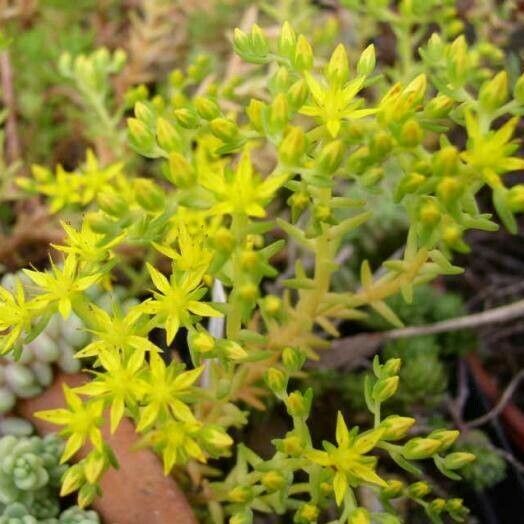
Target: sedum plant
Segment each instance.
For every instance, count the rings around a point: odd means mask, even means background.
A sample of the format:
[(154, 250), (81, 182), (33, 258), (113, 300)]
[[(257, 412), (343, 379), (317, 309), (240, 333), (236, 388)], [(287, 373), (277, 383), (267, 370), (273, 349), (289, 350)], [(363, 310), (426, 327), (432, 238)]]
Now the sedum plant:
[[(466, 512), (459, 499), (434, 498), (415, 461), (429, 459), (444, 475), (457, 479), (457, 469), (474, 459), (470, 453), (447, 451), (459, 433), (442, 429), (423, 437), (407, 435), (415, 419), (393, 415), (382, 417), (382, 406), (398, 389), (400, 360), (376, 361), (364, 386), (367, 407), (374, 417), (371, 430), (349, 427), (339, 414), (334, 442), (319, 445), (311, 440), (307, 420), (314, 393), (286, 392), (289, 379), (300, 373), (304, 360), (329, 347), (342, 320), (364, 319), (372, 310), (394, 326), (402, 322), (386, 300), (399, 293), (409, 303), (415, 286), (462, 270), (452, 263), (453, 252), (468, 250), (464, 235), (470, 229), (496, 230), (498, 226), (491, 215), (480, 211), (475, 198), (483, 188), (491, 192), (497, 213), (508, 229), (516, 230), (514, 215), (524, 207), (524, 186), (505, 187), (504, 174), (524, 167), (524, 161), (516, 157), (515, 127), (522, 112), (524, 85), (522, 77), (511, 85), (506, 73), (487, 66), (477, 73), (483, 57), (460, 36), (450, 42), (434, 34), (421, 50), (420, 72), (407, 68), (400, 82), (375, 71), (375, 52), (372, 44), (351, 64), (345, 47), (339, 44), (328, 58), (316, 56), (308, 39), (285, 22), (276, 37), (270, 40), (256, 24), (249, 33), (234, 31), (234, 51), (252, 66), (243, 77), (219, 82), (206, 81), (206, 67), (197, 60), (187, 73), (173, 72), (168, 95), (148, 98), (142, 92), (127, 123), (130, 146), (141, 156), (157, 160), (151, 172), (133, 176), (122, 163), (104, 165), (90, 152), (83, 167), (72, 173), (35, 166), (32, 180), (21, 185), (49, 197), (52, 211), (83, 210), (83, 217), (64, 225), (63, 262), (53, 261), (47, 270), (25, 269), (32, 284), (2, 291), (0, 307), (1, 351), (19, 353), (55, 317), (78, 316), (93, 339), (75, 354), (92, 366), (92, 381), (75, 389), (64, 387), (66, 408), (42, 412), (38, 416), (59, 426), (66, 441), (62, 461), (70, 460), (83, 445), (91, 450), (64, 476), (63, 495), (78, 490), (79, 504), (88, 505), (99, 492), (99, 478), (116, 461), (100, 430), (107, 413), (113, 433), (124, 416), (133, 419), (143, 444), (160, 453), (166, 473), (183, 470), (214, 522), (250, 523), (254, 512), (293, 513), (296, 522), (316, 522), (328, 508), (338, 507), (333, 522), (399, 522), (392, 500), (402, 495), (422, 506), (433, 523), (447, 516), (462, 521)], [(374, 215), (372, 194), (388, 190), (409, 224), (402, 256), (385, 261), (379, 273), (363, 260), (358, 285), (337, 291), (332, 285), (344, 240)], [(247, 424), (246, 405), (261, 408), (269, 392), (277, 396), (291, 417), (292, 429), (275, 442), (275, 455), (266, 461), (240, 443), (234, 450), (233, 430)], [(98, 306), (89, 291), (99, 285), (111, 291), (115, 281), (125, 281), (141, 300), (125, 312), (117, 296), (109, 312)], [(226, 478), (212, 483), (205, 478), (214, 472), (205, 463), (234, 454), (235, 466)], [(388, 474), (384, 454), (414, 477), (414, 482), (404, 486)], [(293, 246), (298, 252), (293, 273), (279, 278), (278, 260)], [(365, 484), (375, 492), (382, 510), (364, 509), (358, 490)], [(168, 358), (168, 349), (188, 342), (188, 365)], [(89, 74), (86, 58), (63, 60), (63, 70), (83, 63), (82, 83)], [(451, 144), (450, 133), (462, 132), (467, 138), (463, 149)], [(348, 196), (355, 186), (363, 197)]]
[(76, 505), (60, 512), (59, 490), (61, 477), (67, 470), (67, 465), (59, 463), (63, 447), (63, 441), (55, 435), (49, 435), (44, 438), (37, 437), (19, 438), (12, 436), (4, 436), (0, 440), (0, 523), (5, 524), (19, 523), (30, 524), (42, 523), (49, 524), (61, 523), (68, 524), (79, 523), (86, 524), (99, 522), (98, 515), (93, 511), (84, 511)]

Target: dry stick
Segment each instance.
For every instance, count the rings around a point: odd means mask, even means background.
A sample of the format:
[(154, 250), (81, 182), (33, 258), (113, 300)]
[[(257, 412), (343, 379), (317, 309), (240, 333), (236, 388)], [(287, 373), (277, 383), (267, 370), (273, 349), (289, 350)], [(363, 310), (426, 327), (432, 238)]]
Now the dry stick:
[(16, 105), (13, 84), (13, 76), (11, 64), (8, 52), (7, 50), (0, 53), (0, 79), (4, 104), (7, 110), (6, 131), (6, 158), (8, 165), (20, 159), (21, 151), (17, 129), (16, 112)]
[(515, 375), (508, 385), (497, 404), (490, 411), (483, 415), (466, 423), (469, 428), (475, 428), (483, 425), (499, 415), (504, 409), (506, 405), (510, 400), (512, 396), (522, 379), (524, 379), (524, 369)]
[(389, 340), (440, 333), (476, 327), (483, 325), (503, 322), (524, 316), (524, 299), (508, 305), (499, 307), (479, 313), (460, 317), (435, 323), (430, 325), (401, 328), (383, 332), (371, 333), (363, 333), (333, 341), (332, 350), (323, 354), (321, 361), (312, 365), (316, 367), (333, 367), (355, 365), (362, 359), (375, 354), (382, 343)]

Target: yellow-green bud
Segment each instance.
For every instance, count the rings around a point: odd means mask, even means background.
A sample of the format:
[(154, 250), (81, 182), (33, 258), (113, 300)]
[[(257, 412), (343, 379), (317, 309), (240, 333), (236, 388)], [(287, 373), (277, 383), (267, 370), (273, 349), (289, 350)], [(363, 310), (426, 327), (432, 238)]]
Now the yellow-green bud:
[(271, 86), (278, 92), (283, 92), (287, 90), (289, 85), (289, 72), (287, 68), (283, 66), (281, 66), (274, 75), (271, 80)]
[(236, 360), (241, 360), (247, 356), (247, 351), (241, 347), (237, 342), (230, 340), (221, 341), (221, 346), (229, 359)]
[(174, 126), (164, 118), (158, 117), (156, 124), (156, 129), (157, 139), (160, 146), (163, 149), (168, 153), (177, 150), (181, 147), (181, 139), (180, 135)]
[(121, 217), (128, 209), (128, 205), (125, 199), (120, 195), (114, 191), (105, 191), (100, 193), (97, 197), (97, 201), (100, 208), (109, 215), (115, 217)]
[(357, 73), (360, 75), (367, 76), (371, 74), (375, 68), (376, 63), (375, 50), (374, 45), (370, 44), (364, 51), (361, 55), (357, 64)]
[(524, 104), (524, 74), (522, 74), (517, 80), (515, 84), (513, 94), (516, 101), (520, 104)]
[(456, 440), (459, 437), (460, 433), (458, 430), (447, 430), (443, 429), (441, 430), (437, 430), (432, 432), (427, 438), (438, 440), (441, 444), (439, 450), (440, 451), (448, 449)]
[(85, 482), (85, 477), (83, 467), (81, 464), (73, 464), (67, 468), (62, 480), (61, 488), (60, 492), (60, 496), (65, 496), (70, 494), (79, 489)]
[(326, 77), (331, 84), (340, 86), (347, 82), (349, 75), (349, 71), (348, 58), (345, 46), (343, 44), (339, 44), (333, 52), (325, 72)]
[(282, 358), (282, 362), (286, 368), (290, 372), (296, 372), (300, 370), (304, 364), (306, 359), (304, 352), (292, 347), (287, 347), (283, 349)]
[(330, 174), (337, 170), (342, 161), (344, 153), (344, 146), (341, 140), (335, 140), (324, 146), (318, 158), (317, 165), (319, 171), (325, 174)]
[(467, 464), (475, 460), (477, 458), (473, 454), (465, 452), (455, 452), (448, 455), (444, 458), (444, 464), (446, 468), (452, 470), (461, 468)]
[(464, 511), (465, 510), (462, 499), (456, 498), (452, 498), (454, 499), (448, 499), (446, 502), (446, 509), (450, 512), (456, 513), (460, 513)]
[(78, 504), (82, 509), (90, 505), (93, 501), (99, 494), (99, 490), (98, 485), (94, 484), (96, 485), (86, 483), (82, 486), (78, 492), (77, 498)]
[(172, 152), (169, 156), (169, 180), (181, 188), (186, 188), (193, 184), (194, 180), (194, 172), (192, 167), (188, 161), (178, 152)]
[(348, 519), (348, 524), (371, 524), (371, 518), (369, 512), (364, 508), (357, 508), (356, 510), (352, 511)]
[(482, 85), (479, 94), (479, 101), (482, 108), (486, 111), (493, 112), (505, 103), (508, 97), (508, 79), (506, 71), (501, 71), (492, 79)]
[(444, 499), (440, 498), (436, 498), (429, 503), (428, 509), (429, 513), (439, 514), (444, 510), (446, 505), (446, 501)]
[(303, 71), (310, 70), (313, 65), (313, 51), (310, 44), (304, 35), (299, 35), (298, 39), (296, 44), (295, 51), (293, 58), (294, 65), (298, 70)]
[(149, 127), (153, 127), (155, 124), (155, 114), (147, 104), (139, 101), (135, 104), (134, 111), (135, 117)]
[(207, 120), (212, 120), (220, 116), (220, 109), (217, 103), (211, 99), (207, 97), (200, 96), (194, 99), (194, 105), (199, 115), (203, 118)]
[(401, 130), (400, 141), (402, 145), (409, 147), (413, 147), (417, 145), (422, 141), (423, 137), (423, 131), (420, 125), (416, 120), (410, 119), (404, 123)]
[(262, 29), (255, 23), (252, 27), (250, 38), (251, 49), (253, 54), (257, 55), (258, 57), (262, 57), (266, 55), (269, 49), (267, 39)]
[(506, 202), (512, 212), (520, 212), (524, 211), (524, 184), (517, 184), (509, 189)]
[(251, 53), (251, 45), (250, 40), (247, 34), (239, 28), (235, 28), (233, 35), (233, 43), (235, 52), (241, 56)]
[(234, 237), (230, 230), (224, 227), (219, 227), (213, 236), (213, 243), (216, 249), (220, 251), (228, 252), (232, 250), (235, 244)]
[(267, 385), (277, 396), (279, 396), (285, 393), (287, 386), (287, 382), (288, 380), (284, 372), (276, 368), (269, 368), (265, 374), (264, 378)]
[(387, 482), (387, 487), (383, 488), (382, 492), (385, 497), (389, 498), (395, 498), (401, 495), (403, 491), (405, 486), (401, 480), (393, 479)]
[(419, 218), (421, 222), (425, 225), (431, 226), (436, 224), (440, 220), (441, 214), (439, 207), (436, 202), (431, 201), (427, 201), (419, 208)]
[(452, 246), (461, 240), (462, 236), (462, 231), (460, 227), (455, 224), (446, 225), (441, 231), (442, 239), (447, 245)]
[(295, 82), (291, 86), (288, 91), (288, 98), (291, 108), (296, 111), (301, 108), (305, 103), (308, 97), (309, 93), (307, 85), (304, 80), (300, 79)]
[(254, 250), (250, 249), (246, 249), (241, 252), (239, 257), (241, 266), (245, 269), (253, 269), (257, 265), (258, 261), (258, 255)]
[(253, 496), (253, 491), (251, 487), (245, 486), (237, 486), (229, 491), (227, 496), (229, 501), (236, 503), (243, 504), (251, 500)]
[(249, 104), (246, 109), (246, 113), (254, 129), (261, 131), (262, 129), (262, 116), (265, 104), (259, 100), (251, 99)]
[(286, 479), (284, 477), (280, 472), (276, 471), (269, 471), (262, 476), (261, 482), (264, 487), (270, 492), (277, 491), (281, 489), (287, 485)]
[(385, 429), (384, 433), (382, 437), (383, 440), (398, 440), (404, 438), (407, 434), (415, 422), (414, 418), (395, 415), (390, 415), (383, 420), (380, 426)]
[(294, 31), (290, 24), (286, 21), (282, 26), (279, 38), (278, 45), (279, 52), (281, 55), (290, 59), (294, 57), (297, 39)]
[(324, 222), (328, 222), (331, 220), (332, 216), (332, 212), (331, 208), (327, 205), (323, 205), (319, 204), (320, 205), (315, 206), (313, 210), (313, 213), (314, 217), (317, 221)]
[(445, 202), (450, 202), (454, 200), (462, 194), (463, 187), (461, 182), (455, 178), (448, 176), (444, 176), (437, 186), (437, 195)]
[(223, 428), (217, 425), (206, 425), (201, 429), (199, 431), (199, 436), (205, 444), (216, 450), (224, 451), (231, 447), (233, 443), (233, 439), (227, 434)]
[(268, 315), (272, 316), (277, 314), (281, 311), (282, 307), (282, 301), (279, 296), (273, 295), (268, 295), (264, 297), (262, 304), (263, 309)]
[(405, 195), (414, 192), (425, 182), (426, 178), (425, 176), (421, 174), (416, 172), (412, 172), (403, 176), (399, 182), (395, 194), (395, 199), (398, 201), (402, 199)]
[(379, 402), (383, 402), (389, 398), (394, 395), (398, 387), (399, 380), (399, 376), (394, 376), (389, 378), (379, 379), (374, 386), (372, 392), (372, 397), (375, 401)]
[(297, 518), (299, 522), (316, 522), (319, 514), (319, 510), (317, 506), (311, 503), (308, 503), (301, 506), (297, 512)]
[(434, 165), (434, 170), (436, 175), (441, 176), (449, 176), (455, 174), (458, 167), (459, 157), (458, 151), (455, 147), (451, 146), (446, 146), (441, 149), (437, 154), (435, 158)]
[(144, 122), (135, 118), (127, 118), (128, 131), (128, 135), (131, 146), (139, 153), (147, 157), (156, 157), (156, 143), (154, 135)]
[(89, 213), (85, 219), (91, 230), (96, 233), (101, 234), (115, 234), (115, 224), (113, 220), (105, 215), (101, 211), (96, 213)]
[(269, 118), (269, 122), (272, 132), (281, 132), (287, 123), (289, 114), (289, 110), (287, 100), (283, 93), (279, 93), (274, 99), (270, 107)]
[(373, 157), (382, 158), (390, 152), (392, 148), (392, 140), (389, 134), (383, 131), (378, 131), (372, 138), (369, 145), (369, 149), (370, 153)]
[(410, 485), (408, 488), (408, 491), (410, 495), (416, 498), (423, 498), (431, 492), (431, 489), (428, 483), (423, 481), (419, 481)]
[(199, 118), (197, 114), (194, 110), (187, 108), (179, 108), (174, 111), (174, 115), (178, 122), (181, 126), (187, 129), (193, 129), (198, 127), (199, 122)]
[(301, 127), (290, 127), (279, 147), (279, 156), (283, 163), (290, 165), (294, 165), (298, 163), (305, 151), (306, 145), (306, 140), (304, 132)]
[(225, 142), (230, 142), (237, 136), (238, 132), (238, 127), (236, 123), (229, 119), (223, 118), (214, 118), (210, 123), (210, 128), (213, 134)]
[(246, 510), (240, 513), (236, 513), (230, 518), (229, 523), (230, 524), (252, 524), (253, 520), (253, 515), (251, 511), (252, 510), (247, 509)]
[(291, 416), (296, 417), (302, 417), (306, 416), (309, 412), (310, 407), (308, 402), (306, 398), (298, 391), (292, 391), (286, 400), (286, 404), (288, 412)]
[(304, 446), (300, 438), (295, 435), (289, 435), (282, 440), (282, 448), (285, 453), (291, 456), (299, 456), (303, 451)]
[(409, 460), (415, 460), (424, 459), (432, 456), (441, 448), (441, 443), (438, 439), (417, 437), (412, 439), (405, 444), (402, 449), (402, 455)]
[(455, 103), (453, 99), (443, 94), (439, 94), (439, 95), (429, 101), (424, 110), (425, 114), (429, 117), (434, 119), (443, 118), (447, 116)]
[(142, 178), (138, 178), (133, 181), (137, 203), (144, 209), (151, 212), (157, 212), (163, 209), (165, 205), (165, 195), (161, 188), (152, 181), (153, 180)]
[(203, 332), (198, 332), (193, 336), (191, 338), (191, 344), (194, 350), (200, 353), (205, 354), (211, 352), (215, 347), (215, 340), (212, 336), (207, 333)]
[(396, 375), (399, 371), (401, 367), (401, 363), (402, 363), (400, 358), (389, 358), (383, 365), (381, 371), (381, 376), (392, 376)]
[(259, 294), (259, 289), (257, 285), (253, 283), (249, 282), (244, 284), (239, 287), (238, 292), (239, 296), (244, 300), (248, 301), (252, 301), (256, 300)]

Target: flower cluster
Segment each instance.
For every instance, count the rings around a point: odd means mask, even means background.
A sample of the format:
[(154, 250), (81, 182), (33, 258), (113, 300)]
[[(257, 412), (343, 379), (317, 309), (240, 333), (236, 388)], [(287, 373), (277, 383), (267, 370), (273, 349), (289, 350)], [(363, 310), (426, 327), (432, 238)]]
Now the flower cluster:
[[(365, 384), (366, 403), (376, 422), (370, 431), (350, 430), (339, 415), (335, 443), (313, 448), (307, 424), (313, 393), (287, 392), (286, 381), (301, 368), (303, 357), (315, 358), (339, 333), (340, 321), (366, 318), (371, 310), (395, 326), (402, 323), (386, 299), (399, 293), (410, 302), (416, 285), (462, 271), (452, 261), (453, 252), (468, 250), (463, 234), (470, 229), (494, 230), (498, 227), (492, 216), (481, 212), (475, 198), (484, 187), (491, 191), (497, 212), (510, 231), (516, 229), (513, 214), (523, 209), (522, 186), (505, 187), (503, 175), (523, 166), (515, 154), (514, 129), (523, 107), (522, 77), (509, 89), (506, 73), (487, 68), (482, 80), (472, 73), (475, 52), (461, 36), (450, 42), (433, 36), (422, 50), (424, 72), (407, 67), (401, 79), (377, 70), (374, 46), (366, 47), (352, 63), (345, 47), (339, 44), (327, 59), (316, 55), (309, 39), (286, 22), (271, 40), (259, 26), (233, 33), (236, 54), (251, 65), (243, 77), (213, 81), (205, 61), (197, 59), (187, 72), (173, 71), (165, 94), (148, 97), (146, 89), (135, 92), (134, 114), (127, 119), (129, 146), (154, 166), (137, 173), (119, 163), (104, 165), (90, 153), (79, 172), (34, 168), (34, 179), (21, 185), (46, 196), (53, 211), (85, 210), (64, 226), (63, 265), (53, 261), (47, 270), (25, 270), (33, 284), (0, 291), (0, 350), (17, 352), (37, 336), (53, 317), (77, 315), (92, 338), (76, 355), (91, 364), (92, 381), (76, 389), (64, 389), (67, 407), (38, 414), (61, 427), (67, 440), (63, 461), (86, 445), (90, 452), (65, 475), (63, 494), (78, 490), (81, 504), (89, 503), (98, 493), (99, 478), (116, 461), (100, 430), (107, 414), (113, 432), (125, 416), (133, 420), (143, 442), (161, 454), (166, 472), (184, 465), (219, 523), (222, 513), (218, 503), (222, 501), (235, 522), (248, 522), (252, 511), (295, 512), (298, 522), (313, 522), (333, 499), (340, 509), (341, 521), (368, 522), (371, 517), (356, 501), (354, 487), (370, 483), (386, 500), (402, 493), (419, 503), (436, 523), (444, 512), (459, 520), (465, 513), (459, 501), (427, 500), (427, 488), (409, 486), (395, 491), (380, 473), (376, 447), (414, 475), (421, 475), (411, 461), (430, 458), (447, 477), (472, 458), (469, 453), (444, 454), (458, 435), (446, 429), (399, 444), (414, 421), (405, 417), (381, 418), (381, 404), (397, 391), (400, 361), (374, 362), (374, 374)], [(363, 260), (358, 284), (336, 292), (332, 283), (346, 239), (373, 216), (372, 194), (385, 194), (407, 218), (408, 230), (401, 256), (385, 261), (378, 272)], [(265, 462), (240, 444), (237, 465), (223, 483), (215, 484), (211, 494), (203, 477), (210, 474), (208, 460), (231, 455), (231, 428), (245, 426), (248, 416), (239, 406), (263, 407), (269, 389), (283, 401), (293, 421), (293, 429), (276, 444), (276, 457)], [(88, 96), (118, 64), (122, 57), (101, 52), (90, 58), (63, 58), (62, 67)], [(117, 296), (108, 312), (98, 307), (90, 293), (99, 285), (110, 291), (115, 281), (124, 281), (139, 302), (124, 311)], [(169, 351), (187, 340), (188, 364), (181, 364)], [(291, 249), (296, 250), (295, 266), (281, 275), (279, 264)], [(451, 145), (449, 136), (461, 128), (468, 138), (463, 148)], [(402, 2), (407, 20), (424, 2)], [(295, 471), (305, 471), (309, 481), (293, 483)], [(91, 97), (90, 104), (99, 110), (102, 98)], [(357, 188), (361, 197), (355, 199), (348, 188)], [(499, 116), (513, 117), (500, 127)], [(119, 139), (112, 120), (107, 127)]]

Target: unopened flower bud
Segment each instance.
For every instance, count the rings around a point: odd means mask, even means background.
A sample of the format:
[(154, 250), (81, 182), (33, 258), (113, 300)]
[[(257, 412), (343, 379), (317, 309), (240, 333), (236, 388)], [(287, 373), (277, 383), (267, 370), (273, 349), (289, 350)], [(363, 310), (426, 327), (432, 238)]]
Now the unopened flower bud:
[(229, 491), (227, 496), (230, 501), (234, 503), (244, 504), (252, 499), (253, 495), (253, 491), (251, 487), (245, 486), (237, 486)]
[(199, 122), (199, 117), (197, 113), (193, 110), (188, 108), (179, 108), (174, 111), (174, 115), (178, 122), (181, 126), (187, 129), (193, 129), (197, 127)]
[(349, 71), (348, 58), (345, 46), (343, 44), (339, 44), (332, 54), (325, 71), (326, 77), (331, 84), (338, 85), (340, 86), (347, 82), (349, 75)]
[(423, 481), (419, 481), (410, 485), (408, 488), (410, 495), (417, 498), (423, 498), (431, 492), (431, 489), (428, 483)]
[(294, 55), (293, 60), (295, 66), (297, 70), (303, 71), (310, 70), (313, 65), (313, 52), (310, 44), (304, 35), (300, 35), (297, 41)]
[(460, 196), (462, 192), (463, 187), (460, 181), (455, 178), (448, 176), (446, 176), (438, 183), (437, 188), (437, 195), (445, 202), (451, 202)]
[(295, 54), (296, 41), (297, 43), (296, 35), (293, 29), (287, 20), (282, 26), (279, 38), (278, 45), (279, 53), (285, 57), (292, 59)]
[(212, 336), (205, 332), (197, 332), (191, 337), (190, 342), (194, 350), (200, 353), (205, 354), (210, 352), (215, 349), (215, 340)]
[(399, 380), (399, 376), (394, 376), (389, 378), (379, 379), (376, 383), (373, 388), (372, 395), (373, 399), (378, 402), (383, 402), (389, 398), (394, 395), (398, 387)]
[(371, 74), (375, 68), (376, 63), (375, 50), (374, 45), (370, 44), (364, 51), (361, 55), (357, 64), (357, 73), (360, 75), (367, 76)]
[(156, 127), (157, 139), (160, 146), (163, 149), (168, 153), (172, 151), (178, 150), (181, 146), (181, 139), (180, 135), (174, 126), (164, 118), (158, 118), (156, 123)]
[(213, 134), (225, 142), (229, 142), (235, 139), (238, 134), (238, 127), (236, 123), (231, 120), (224, 118), (214, 118), (210, 123), (210, 128)]
[(295, 111), (299, 110), (305, 103), (309, 94), (308, 88), (306, 82), (301, 79), (294, 82), (291, 86), (288, 91), (288, 100), (292, 110)]
[(287, 100), (283, 93), (279, 93), (274, 99), (270, 107), (269, 118), (269, 122), (272, 132), (277, 133), (281, 132), (284, 128), (288, 121), (289, 111)]
[(405, 486), (403, 482), (399, 480), (394, 479), (387, 482), (387, 487), (383, 488), (382, 492), (385, 497), (390, 498), (395, 498), (401, 495), (403, 491)]
[(295, 435), (290, 435), (282, 440), (282, 451), (291, 456), (298, 456), (302, 453), (304, 448), (303, 443), (300, 438)]
[(306, 145), (306, 137), (301, 127), (291, 127), (285, 136), (279, 147), (279, 156), (283, 163), (293, 166), (298, 163), (305, 151)]
[(246, 109), (246, 113), (252, 125), (256, 130), (261, 131), (262, 129), (262, 117), (263, 111), (265, 106), (264, 103), (259, 100), (251, 99), (249, 104)]
[(227, 433), (223, 428), (217, 425), (205, 425), (199, 432), (199, 436), (206, 445), (216, 450), (224, 451), (231, 447), (233, 443), (233, 440)]
[(299, 391), (295, 391), (290, 393), (286, 401), (286, 404), (289, 414), (294, 417), (302, 417), (306, 416), (309, 412), (310, 407), (308, 401)]
[(290, 347), (286, 347), (283, 351), (282, 356), (282, 361), (284, 365), (289, 372), (296, 372), (300, 370), (304, 364), (306, 357), (303, 351), (301, 351), (298, 349)]
[(153, 134), (143, 121), (134, 118), (127, 118), (128, 131), (128, 135), (130, 143), (137, 153), (147, 157), (153, 157), (157, 156), (155, 152), (156, 150), (156, 142)]
[(461, 468), (467, 464), (475, 460), (476, 456), (471, 453), (463, 452), (455, 452), (448, 455), (444, 458), (444, 464), (446, 468), (452, 470)]
[(235, 513), (229, 520), (229, 524), (252, 524), (253, 520), (253, 515), (251, 510), (247, 509), (246, 510), (239, 513)]
[(390, 415), (383, 420), (380, 426), (385, 429), (384, 433), (382, 437), (383, 440), (397, 440), (401, 439), (406, 436), (408, 432), (415, 422), (414, 418), (395, 415)]
[(423, 137), (423, 131), (420, 125), (416, 120), (410, 119), (403, 124), (401, 131), (400, 140), (401, 144), (407, 147), (414, 147), (422, 141)]
[(211, 99), (207, 97), (200, 96), (194, 99), (194, 105), (199, 115), (203, 118), (207, 120), (212, 120), (220, 116), (220, 109), (217, 103)]
[(319, 171), (325, 174), (330, 174), (337, 170), (342, 161), (344, 153), (344, 146), (341, 140), (335, 140), (324, 146), (318, 158), (317, 167)]
[(262, 306), (263, 310), (269, 315), (272, 316), (277, 315), (281, 311), (282, 307), (282, 301), (279, 296), (273, 295), (268, 295), (263, 298)]
[(287, 382), (288, 380), (285, 374), (280, 370), (276, 368), (269, 368), (266, 373), (264, 378), (267, 385), (277, 396), (279, 396), (285, 393), (287, 386)]
[(439, 222), (441, 215), (440, 209), (437, 203), (433, 201), (427, 201), (419, 208), (419, 218), (421, 222), (425, 225), (432, 226)]
[(251, 32), (250, 37), (251, 50), (253, 54), (259, 57), (265, 56), (268, 52), (269, 48), (268, 44), (267, 39), (262, 30), (257, 24), (253, 24)]
[(184, 157), (184, 156), (177, 152), (172, 152), (169, 156), (169, 179), (177, 186), (181, 188), (186, 188), (192, 185), (194, 178), (194, 172), (192, 167), (188, 161)]
[(397, 375), (399, 371), (401, 366), (401, 358), (389, 358), (382, 367), (381, 376), (392, 376)]
[(138, 178), (133, 181), (137, 203), (144, 209), (151, 212), (157, 212), (163, 209), (165, 205), (165, 195), (161, 188), (152, 181), (153, 180), (142, 178)]
[(371, 518), (369, 512), (364, 508), (357, 508), (356, 510), (352, 511), (348, 519), (348, 524), (371, 524)]
[(446, 505), (446, 501), (444, 499), (440, 498), (436, 498), (429, 503), (428, 510), (430, 514), (439, 514), (444, 510)]
[(269, 471), (262, 476), (261, 482), (264, 487), (269, 491), (277, 491), (281, 489), (287, 485), (286, 479), (280, 472), (276, 471)]
[(441, 448), (441, 443), (438, 439), (417, 437), (407, 442), (403, 447), (402, 454), (407, 460), (416, 460), (428, 458), (435, 454)]
[(432, 432), (428, 437), (428, 438), (437, 440), (441, 443), (439, 451), (445, 450), (449, 448), (456, 440), (459, 437), (460, 433), (458, 430), (447, 430), (441, 429), (443, 430), (437, 430)]
[(297, 512), (297, 521), (302, 522), (308, 523), (317, 521), (319, 513), (319, 510), (317, 506), (311, 503), (308, 503), (301, 506)]
[(508, 97), (508, 79), (506, 71), (501, 71), (492, 79), (482, 85), (479, 94), (479, 103), (483, 109), (489, 112), (493, 112), (505, 103)]

